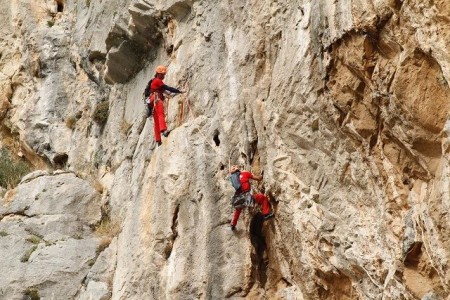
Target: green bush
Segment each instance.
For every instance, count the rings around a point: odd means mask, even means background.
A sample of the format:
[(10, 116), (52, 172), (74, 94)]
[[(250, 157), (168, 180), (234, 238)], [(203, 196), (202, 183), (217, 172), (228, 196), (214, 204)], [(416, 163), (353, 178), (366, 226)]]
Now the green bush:
[(32, 300), (40, 300), (40, 298), (38, 290), (34, 288), (27, 288), (29, 289), (25, 290), (23, 299)]
[(20, 181), (22, 177), (31, 171), (30, 167), (27, 163), (20, 161), (16, 161), (12, 160), (7, 150), (3, 148), (4, 149), (0, 149), (0, 186), (7, 188), (12, 188), (16, 186)]
[(68, 127), (70, 129), (74, 129), (77, 121), (77, 118), (74, 116), (71, 116), (67, 117), (65, 121), (66, 127)]
[(109, 109), (109, 102), (107, 101), (103, 101), (99, 103), (98, 103), (94, 111), (93, 118), (94, 121), (102, 125), (106, 123), (108, 117)]
[(24, 263), (24, 262), (28, 262), (29, 259), (31, 255), (37, 248), (37, 246), (35, 245), (32, 247), (24, 253), (25, 254), (21, 257), (20, 261)]
[(26, 241), (27, 241), (34, 244), (39, 244), (41, 242), (42, 238), (36, 235), (33, 235), (29, 236), (27, 239), (26, 237)]

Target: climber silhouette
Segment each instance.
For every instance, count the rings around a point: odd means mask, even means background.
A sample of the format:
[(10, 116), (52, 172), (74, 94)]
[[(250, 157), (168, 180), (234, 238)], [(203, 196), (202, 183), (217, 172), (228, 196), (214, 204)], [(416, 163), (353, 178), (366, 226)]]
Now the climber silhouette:
[(266, 220), (274, 216), (273, 212), (270, 212), (270, 204), (267, 196), (261, 193), (256, 193), (252, 195), (251, 190), (251, 185), (250, 180), (262, 181), (263, 177), (262, 175), (255, 175), (245, 170), (241, 171), (239, 165), (234, 165), (229, 169), (230, 175), (230, 179), (234, 188), (235, 188), (235, 193), (232, 198), (232, 204), (235, 210), (230, 224), (231, 230), (235, 230), (238, 220), (243, 208), (249, 206), (253, 205), (253, 201), (262, 206), (261, 207), (263, 220)]
[(163, 81), (167, 72), (167, 68), (164, 66), (158, 66), (155, 71), (156, 71), (154, 78), (150, 80), (144, 92), (149, 109), (149, 116), (153, 113), (154, 125), (154, 137), (157, 144), (161, 146), (161, 134), (166, 137), (168, 137), (170, 132), (167, 128), (164, 111), (164, 102), (165, 98), (163, 94), (174, 93), (178, 94), (183, 92), (175, 88), (166, 85)]

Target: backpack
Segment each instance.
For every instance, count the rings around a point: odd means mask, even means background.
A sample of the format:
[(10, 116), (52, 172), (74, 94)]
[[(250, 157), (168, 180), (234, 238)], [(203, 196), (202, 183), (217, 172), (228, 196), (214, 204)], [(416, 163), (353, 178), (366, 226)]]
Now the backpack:
[(148, 83), (144, 91), (144, 101), (146, 108), (147, 113), (147, 117), (150, 117), (153, 113), (153, 108), (154, 110), (153, 104), (154, 103), (150, 101), (151, 89), (151, 84), (153, 79), (151, 79)]
[(151, 92), (151, 84), (153, 79), (151, 79), (148, 83), (144, 91), (144, 97), (147, 98), (150, 96)]
[(236, 192), (240, 191), (241, 187), (240, 176), (240, 171), (236, 171), (230, 175), (230, 180), (232, 185), (236, 191)]

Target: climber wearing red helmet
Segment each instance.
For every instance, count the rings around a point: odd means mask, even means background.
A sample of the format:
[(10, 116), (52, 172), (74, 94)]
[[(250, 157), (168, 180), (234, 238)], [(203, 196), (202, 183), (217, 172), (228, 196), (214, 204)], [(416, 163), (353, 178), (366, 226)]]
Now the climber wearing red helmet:
[(164, 94), (169, 92), (174, 93), (182, 93), (182, 91), (164, 84), (163, 80), (168, 69), (164, 66), (158, 66), (155, 71), (155, 76), (148, 84), (150, 90), (149, 103), (150, 107), (154, 107), (153, 113), (154, 125), (154, 130), (155, 140), (159, 146), (161, 143), (161, 133), (167, 138), (170, 132), (167, 128), (164, 111)]

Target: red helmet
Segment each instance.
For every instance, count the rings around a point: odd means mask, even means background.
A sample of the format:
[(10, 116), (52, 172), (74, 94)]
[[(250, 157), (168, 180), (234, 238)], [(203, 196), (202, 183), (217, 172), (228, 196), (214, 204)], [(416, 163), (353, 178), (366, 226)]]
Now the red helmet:
[(161, 65), (157, 67), (156, 70), (155, 70), (157, 74), (166, 74), (167, 72), (167, 68), (165, 66)]

